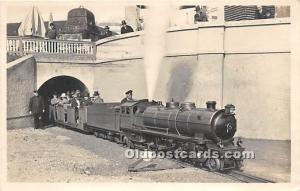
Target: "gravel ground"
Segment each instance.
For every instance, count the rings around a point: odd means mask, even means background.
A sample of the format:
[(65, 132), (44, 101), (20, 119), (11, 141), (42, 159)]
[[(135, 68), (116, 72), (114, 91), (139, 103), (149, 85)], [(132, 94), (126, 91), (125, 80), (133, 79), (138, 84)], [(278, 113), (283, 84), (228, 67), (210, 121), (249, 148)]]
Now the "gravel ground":
[[(125, 148), (118, 144), (107, 141), (96, 137), (92, 135), (86, 135), (73, 131), (57, 127), (53, 127), (45, 130), (35, 130), (31, 128), (12, 130), (8, 131), (8, 181), (11, 182), (236, 182), (231, 179), (191, 167), (179, 169), (179, 165), (169, 160), (156, 160), (151, 163), (144, 162), (142, 165), (157, 164), (157, 168), (171, 168), (166, 170), (147, 172), (127, 172), (128, 165), (136, 161), (136, 159), (128, 159), (124, 157)], [(255, 173), (259, 175), (265, 175), (268, 171), (268, 177), (281, 182), (289, 180), (289, 157), (286, 157), (286, 153), (281, 153), (280, 158), (285, 164), (279, 162), (274, 164), (279, 166), (273, 169), (268, 159), (265, 155), (256, 155), (260, 161), (254, 160), (246, 162), (245, 170)], [(276, 142), (270, 146), (271, 154), (284, 149), (285, 151), (289, 144), (282, 144)], [(252, 144), (250, 148), (256, 151), (260, 149), (259, 145)], [(271, 150), (275, 145), (281, 145), (277, 150)], [(254, 141), (245, 141), (245, 145), (252, 143)]]
[(251, 140), (244, 140), (244, 144), (248, 151), (255, 151), (255, 160), (249, 160), (245, 161), (244, 171), (245, 171), (258, 176), (273, 180), (276, 182), (290, 182), (291, 160), (291, 146), (290, 141), (261, 140), (257, 141), (258, 140), (249, 139)]

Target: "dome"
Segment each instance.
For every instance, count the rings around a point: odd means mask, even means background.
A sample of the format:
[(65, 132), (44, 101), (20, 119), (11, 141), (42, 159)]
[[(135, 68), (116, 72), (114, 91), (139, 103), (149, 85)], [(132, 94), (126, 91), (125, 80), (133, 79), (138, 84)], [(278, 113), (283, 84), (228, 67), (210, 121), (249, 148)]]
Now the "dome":
[(95, 25), (95, 18), (93, 13), (87, 9), (81, 6), (79, 8), (75, 8), (69, 11), (68, 14), (68, 20), (72, 20), (74, 18), (79, 18), (77, 17), (85, 18), (87, 19), (87, 23), (90, 25)]

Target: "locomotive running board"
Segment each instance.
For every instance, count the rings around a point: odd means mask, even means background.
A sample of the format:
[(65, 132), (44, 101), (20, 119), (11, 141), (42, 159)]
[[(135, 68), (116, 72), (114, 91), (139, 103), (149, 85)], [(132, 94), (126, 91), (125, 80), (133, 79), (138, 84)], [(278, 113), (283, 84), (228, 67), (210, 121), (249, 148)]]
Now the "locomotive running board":
[[(178, 139), (183, 141), (198, 142), (196, 143), (202, 142), (200, 143), (208, 142), (205, 140), (201, 140), (192, 138), (185, 136), (181, 136), (174, 134), (167, 134), (159, 132), (149, 130), (139, 129), (135, 129), (124, 127), (120, 127), (121, 130), (124, 130), (138, 133), (142, 133), (161, 136), (168, 138), (173, 138)], [(142, 127), (143, 126), (133, 125), (134, 126), (138, 127)]]

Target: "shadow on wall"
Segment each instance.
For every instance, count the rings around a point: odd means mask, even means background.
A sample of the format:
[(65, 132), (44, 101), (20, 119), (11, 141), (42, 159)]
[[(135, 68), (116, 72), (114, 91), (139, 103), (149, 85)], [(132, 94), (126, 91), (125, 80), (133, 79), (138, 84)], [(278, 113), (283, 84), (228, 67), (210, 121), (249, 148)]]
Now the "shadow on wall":
[(168, 101), (171, 101), (172, 97), (175, 101), (184, 102), (191, 90), (193, 85), (193, 76), (196, 68), (196, 64), (178, 64), (174, 65), (171, 71), (171, 74), (167, 84)]

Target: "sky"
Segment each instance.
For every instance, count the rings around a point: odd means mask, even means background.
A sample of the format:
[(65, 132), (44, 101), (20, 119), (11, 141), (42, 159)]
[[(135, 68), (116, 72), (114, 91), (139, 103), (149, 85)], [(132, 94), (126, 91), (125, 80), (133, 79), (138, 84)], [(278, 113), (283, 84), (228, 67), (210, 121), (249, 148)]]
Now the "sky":
[(21, 22), (32, 9), (33, 6), (36, 6), (40, 12), (44, 20), (48, 22), (49, 18), (50, 12), (52, 12), (54, 21), (63, 20), (67, 20), (67, 15), (70, 10), (74, 8), (77, 8), (81, 5), (89, 10), (94, 13), (95, 17), (96, 23), (103, 22), (115, 22), (120, 23), (123, 18), (124, 20), (125, 14), (125, 6), (129, 6), (118, 2), (87, 2), (58, 2), (44, 2), (32, 3), (23, 2), (13, 3), (7, 3), (7, 23)]

